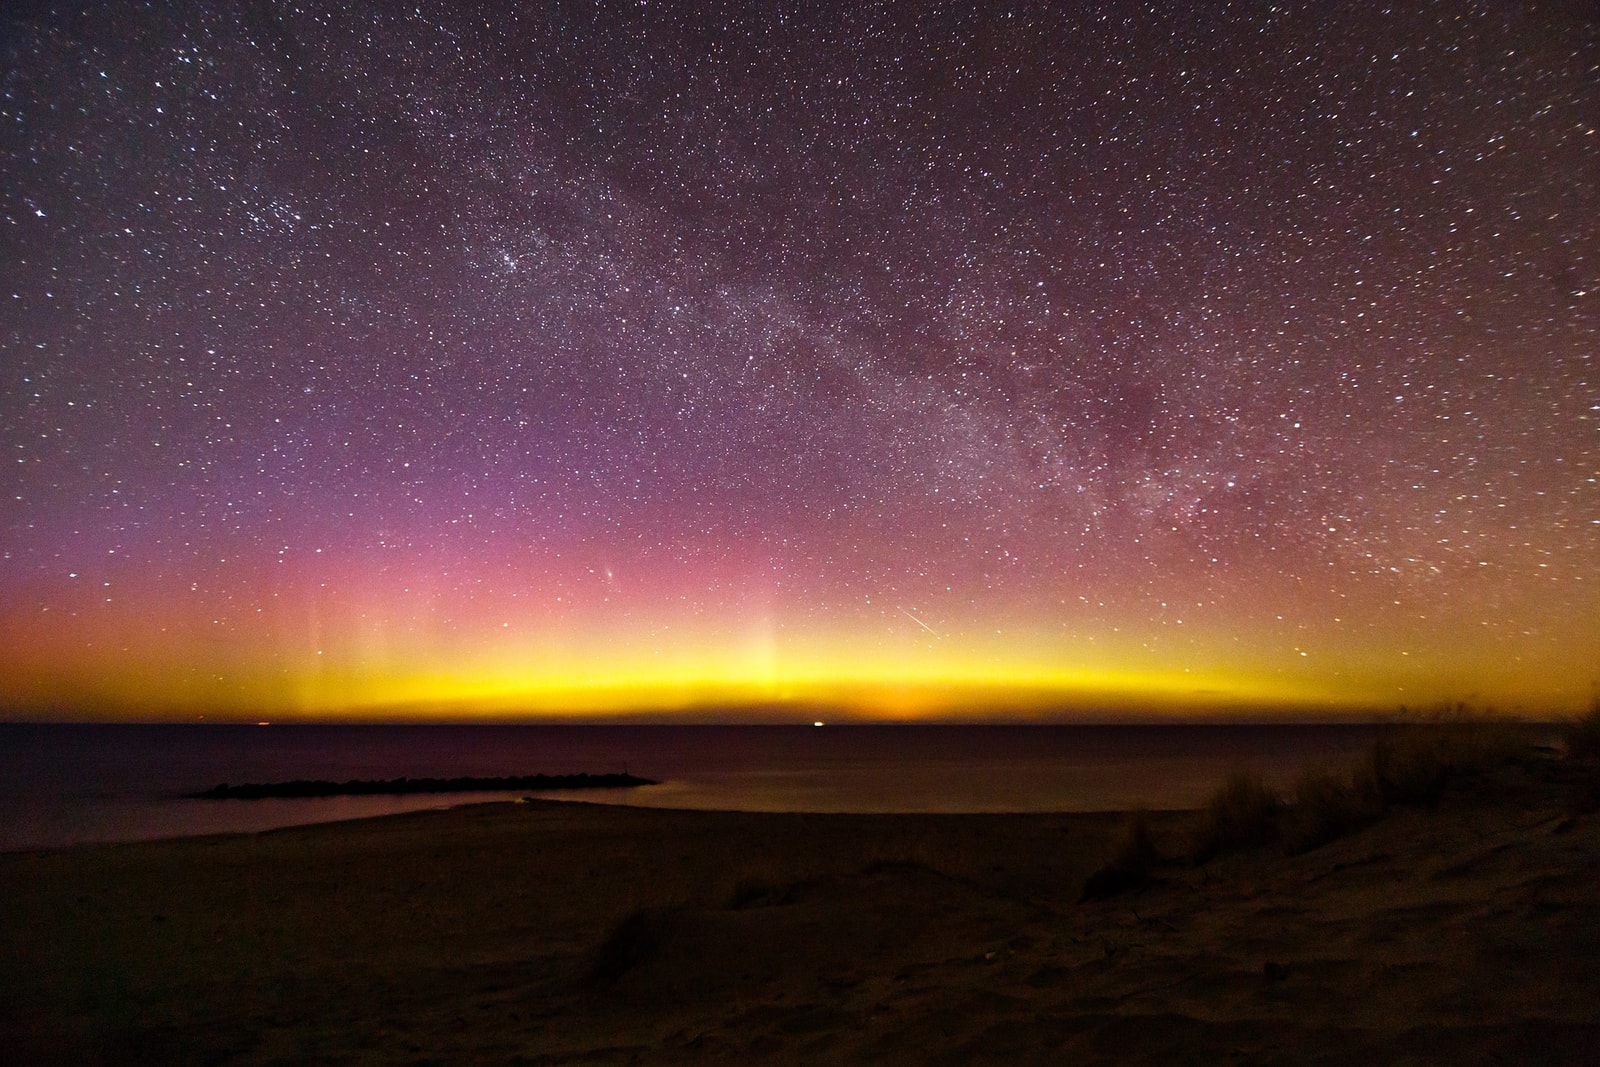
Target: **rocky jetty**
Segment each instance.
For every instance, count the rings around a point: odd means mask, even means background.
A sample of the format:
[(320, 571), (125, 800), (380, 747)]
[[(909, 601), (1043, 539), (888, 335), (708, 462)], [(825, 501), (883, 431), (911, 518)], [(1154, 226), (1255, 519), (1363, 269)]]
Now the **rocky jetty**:
[(417, 778), (404, 777), (384, 780), (350, 780), (342, 782), (323, 780), (298, 780), (275, 783), (220, 784), (189, 796), (199, 799), (311, 798), (341, 796), (476, 792), (573, 790), (581, 789), (622, 788), (659, 784), (653, 780), (624, 773), (596, 774), (579, 773), (564, 775), (535, 775), (490, 777)]

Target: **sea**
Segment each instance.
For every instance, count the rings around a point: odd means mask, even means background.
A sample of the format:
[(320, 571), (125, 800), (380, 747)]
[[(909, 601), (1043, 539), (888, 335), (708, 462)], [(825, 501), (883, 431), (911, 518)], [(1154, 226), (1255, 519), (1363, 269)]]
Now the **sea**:
[(521, 792), (242, 800), (193, 799), (189, 795), (222, 783), (628, 772), (660, 782), (653, 786), (539, 794), (598, 803), (687, 809), (824, 812), (1023, 812), (1193, 808), (1199, 806), (1227, 773), (1242, 767), (1282, 786), (1307, 766), (1346, 766), (1370, 745), (1379, 727), (1370, 725), (333, 725), (188, 725), (0, 724), (0, 851), (58, 848), (88, 843), (244, 832), (513, 798)]

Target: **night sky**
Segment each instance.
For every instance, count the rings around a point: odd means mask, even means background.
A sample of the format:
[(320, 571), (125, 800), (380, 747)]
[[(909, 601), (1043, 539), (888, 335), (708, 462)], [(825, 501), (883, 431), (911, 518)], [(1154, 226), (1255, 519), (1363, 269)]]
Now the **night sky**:
[(843, 703), (863, 715), (1288, 711), (1311, 716), (1456, 702), (1541, 713), (1587, 704), (1600, 671), (1600, 22), (1588, 3), (1206, 4), (262, 3), (7, 4), (0, 46), (0, 696), (11, 717), (702, 713), (705, 706)]

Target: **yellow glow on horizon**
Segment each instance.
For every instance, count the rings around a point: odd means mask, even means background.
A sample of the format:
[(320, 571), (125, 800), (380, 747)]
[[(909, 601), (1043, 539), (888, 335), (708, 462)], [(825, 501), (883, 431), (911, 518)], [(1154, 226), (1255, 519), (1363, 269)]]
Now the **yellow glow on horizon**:
[(1141, 641), (1077, 643), (1027, 632), (957, 640), (914, 634), (776, 636), (772, 626), (756, 626), (733, 635), (725, 631), (615, 634), (581, 643), (568, 634), (520, 639), (436, 642), (427, 633), (376, 640), (356, 633), (333, 647), (271, 648), (262, 643), (217, 647), (206, 660), (156, 640), (85, 652), (72, 661), (44, 655), (53, 669), (5, 679), (17, 708), (66, 704), (109, 718), (203, 714), (218, 718), (337, 719), (576, 719), (723, 716), (730, 719), (814, 718), (804, 709), (827, 706), (841, 720), (1126, 718), (1152, 715), (1199, 718), (1269, 714), (1340, 717), (1471, 699), (1476, 705), (1523, 711), (1562, 710), (1582, 696), (1541, 678), (1538, 663), (1514, 671), (1480, 663), (1469, 683), (1439, 684), (1440, 663), (1468, 664), (1469, 656), (1431, 658), (1397, 670), (1354, 649), (1313, 660), (1258, 650), (1157, 655)]
[(825, 705), (848, 709), (856, 718), (893, 720), (945, 715), (1032, 717), (1053, 708), (1154, 708), (1174, 712), (1196, 707), (1311, 707), (1341, 709), (1381, 702), (1387, 694), (1239, 669), (1178, 665), (1121, 650), (1069, 648), (1027, 637), (961, 642), (841, 634), (781, 640), (761, 626), (755, 637), (680, 633), (669, 639), (617, 636), (601, 646), (509, 641), (502, 646), (444, 658), (422, 649), (395, 649), (379, 659), (302, 662), (291, 683), (290, 704), (296, 712), (411, 715), (459, 712), (490, 716), (572, 717), (598, 714), (681, 712), (703, 709)]
[(824, 617), (804, 625), (766, 611), (722, 615), (654, 606), (602, 619), (425, 611), (376, 597), (304, 604), (221, 628), (209, 616), (152, 601), (96, 615), (94, 625), (55, 614), (0, 619), (10, 653), (0, 665), (4, 717), (362, 719), (744, 718), (814, 720), (807, 708), (830, 707), (829, 720), (1170, 718), (1272, 715), (1345, 717), (1457, 703), (1528, 715), (1565, 715), (1589, 703), (1591, 677), (1570, 668), (1593, 643), (1593, 620), (1550, 620), (1543, 638), (1509, 647), (1457, 630), (1284, 631), (1260, 620), (1186, 621), (1181, 634), (1126, 619), (1079, 633), (1041, 619), (968, 620), (965, 630), (943, 618), (934, 629), (893, 612)]

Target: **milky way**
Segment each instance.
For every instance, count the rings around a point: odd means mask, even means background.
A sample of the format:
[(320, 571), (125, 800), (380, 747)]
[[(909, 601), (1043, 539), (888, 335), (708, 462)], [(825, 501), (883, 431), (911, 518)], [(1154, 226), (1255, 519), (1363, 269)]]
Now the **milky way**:
[(829, 700), (875, 715), (1064, 708), (1333, 712), (1457, 701), (1542, 712), (1587, 702), (1600, 664), (1600, 24), (1586, 4), (1227, 5), (318, 4), (11, 6), (0, 105), (0, 437), (6, 471), (0, 503), (0, 681), (12, 714), (421, 714), (597, 711)]

